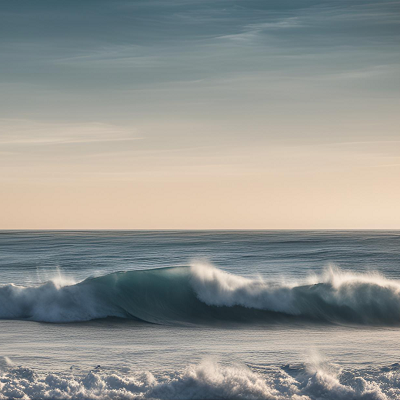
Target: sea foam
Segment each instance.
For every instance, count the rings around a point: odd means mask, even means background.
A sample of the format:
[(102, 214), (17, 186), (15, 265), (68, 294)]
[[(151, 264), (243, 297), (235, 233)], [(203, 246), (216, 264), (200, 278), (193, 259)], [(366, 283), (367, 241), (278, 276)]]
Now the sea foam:
[(182, 370), (154, 374), (148, 371), (133, 371), (127, 374), (116, 371), (97, 369), (78, 375), (67, 373), (38, 373), (29, 368), (10, 366), (0, 372), (0, 399), (91, 399), (95, 400), (106, 399), (158, 399), (163, 400), (204, 399), (295, 400), (315, 400), (319, 399), (332, 400), (383, 400), (400, 398), (400, 372), (398, 366), (391, 366), (375, 370), (341, 369), (335, 366), (317, 363), (308, 365), (259, 367), (242, 365), (221, 365), (214, 361), (206, 360), (198, 364), (190, 365)]

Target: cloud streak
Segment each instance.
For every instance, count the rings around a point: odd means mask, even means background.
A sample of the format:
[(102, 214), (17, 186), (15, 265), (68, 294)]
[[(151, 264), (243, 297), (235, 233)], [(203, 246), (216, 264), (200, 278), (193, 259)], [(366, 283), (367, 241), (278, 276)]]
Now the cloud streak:
[(86, 143), (116, 142), (123, 141), (132, 141), (141, 139), (133, 130), (107, 124), (94, 122), (90, 123), (60, 123), (42, 122), (27, 120), (0, 119), (0, 146), (12, 145), (15, 146), (30, 145), (34, 146), (45, 145), (79, 144)]

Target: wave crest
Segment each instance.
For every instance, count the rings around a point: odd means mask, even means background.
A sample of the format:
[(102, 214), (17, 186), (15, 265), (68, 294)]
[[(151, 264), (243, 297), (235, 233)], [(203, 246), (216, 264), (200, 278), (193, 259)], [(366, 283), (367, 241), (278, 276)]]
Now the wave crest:
[(259, 278), (252, 279), (231, 274), (209, 265), (197, 264), (190, 266), (137, 271), (119, 272), (99, 277), (90, 278), (75, 284), (62, 284), (51, 281), (38, 286), (22, 286), (11, 284), (0, 286), (0, 319), (22, 319), (52, 322), (84, 321), (109, 317), (135, 319), (153, 323), (171, 324), (178, 323), (209, 323), (226, 321), (271, 323), (298, 320), (305, 322), (321, 322), (387, 325), (400, 323), (400, 283), (375, 274), (355, 274), (332, 269), (299, 283), (290, 283), (270, 281)]
[(321, 275), (308, 278), (305, 283), (293, 283), (271, 282), (260, 279), (250, 279), (233, 275), (210, 266), (194, 265), (192, 269), (192, 283), (200, 300), (211, 306), (223, 306), (227, 307), (240, 306), (252, 309), (265, 310), (295, 316), (299, 316), (321, 321), (362, 323), (367, 324), (396, 324), (400, 322), (400, 282), (386, 279), (377, 273), (359, 274), (344, 272), (336, 268), (330, 268)]

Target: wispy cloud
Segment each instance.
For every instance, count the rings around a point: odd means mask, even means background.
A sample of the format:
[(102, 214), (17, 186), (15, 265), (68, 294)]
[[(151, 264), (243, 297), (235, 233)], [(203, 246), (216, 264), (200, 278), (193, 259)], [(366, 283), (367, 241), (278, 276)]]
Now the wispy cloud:
[(141, 139), (136, 132), (130, 129), (103, 123), (94, 122), (88, 123), (55, 123), (13, 119), (0, 119), (0, 146), (9, 145), (56, 145), (71, 144), (90, 143), (107, 142), (130, 141)]

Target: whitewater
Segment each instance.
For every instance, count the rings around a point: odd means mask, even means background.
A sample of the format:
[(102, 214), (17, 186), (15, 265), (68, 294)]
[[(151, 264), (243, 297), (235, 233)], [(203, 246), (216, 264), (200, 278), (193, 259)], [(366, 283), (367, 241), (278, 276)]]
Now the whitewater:
[(161, 232), (99, 231), (95, 232), (1, 231), (0, 236), (0, 399), (287, 399), (306, 400), (329, 399), (400, 399), (400, 233), (391, 231), (339, 232), (310, 231), (254, 232)]

